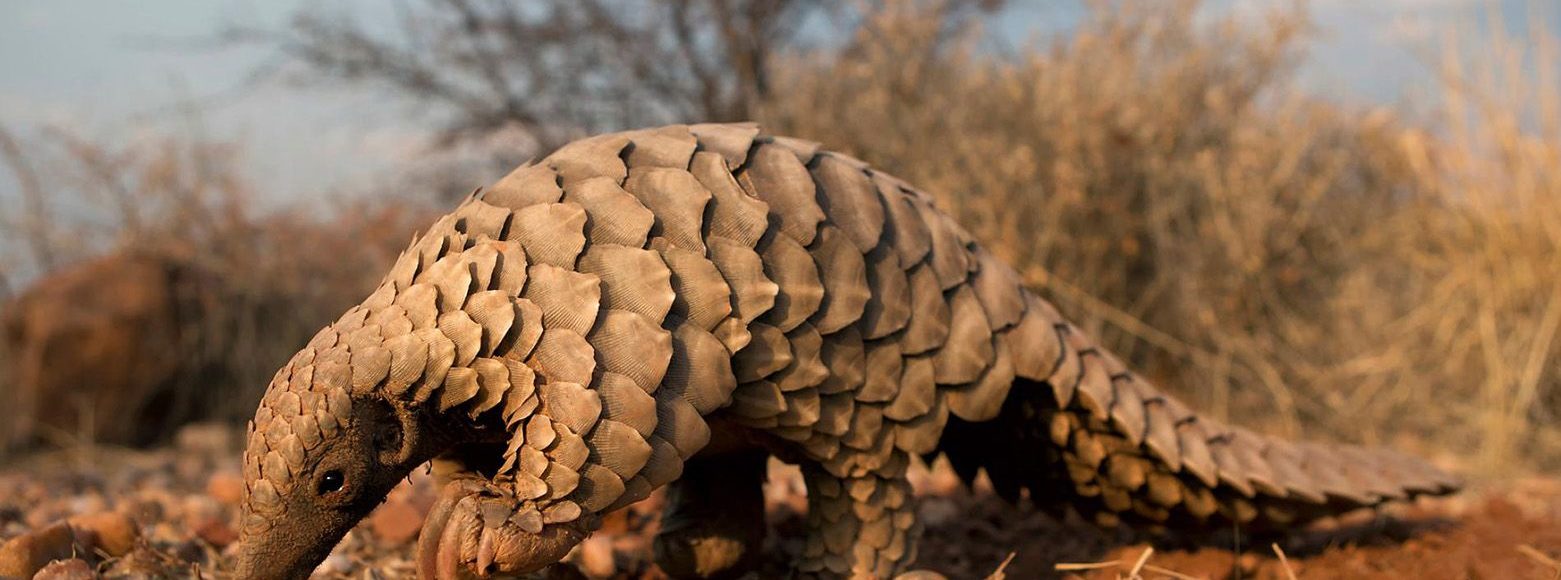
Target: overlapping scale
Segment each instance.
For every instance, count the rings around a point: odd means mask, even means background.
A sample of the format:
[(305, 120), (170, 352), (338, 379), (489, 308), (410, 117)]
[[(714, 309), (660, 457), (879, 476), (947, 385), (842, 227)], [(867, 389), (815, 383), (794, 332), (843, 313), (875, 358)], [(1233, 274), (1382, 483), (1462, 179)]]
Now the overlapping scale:
[(625, 188), (655, 214), (658, 234), (664, 236), (676, 247), (701, 254), (706, 253), (703, 238), (703, 223), (706, 207), (712, 196), (693, 175), (682, 169), (657, 168), (631, 170)]
[(669, 366), (674, 354), (674, 343), (672, 335), (641, 313), (619, 310), (607, 310), (587, 338), (595, 352), (596, 366), (602, 370), (626, 376), (648, 392), (654, 391), (667, 375)]
[(621, 183), (626, 177), (627, 169), (621, 155), (630, 142), (629, 138), (622, 134), (608, 134), (575, 141), (565, 145), (545, 158), (541, 164), (551, 168), (557, 173), (557, 185), (567, 187), (575, 181), (597, 177), (609, 177)]
[(730, 400), (737, 383), (731, 367), (732, 360), (724, 345), (713, 335), (692, 325), (684, 324), (676, 328), (672, 334), (670, 363), (666, 368), (662, 389), (669, 394), (677, 394), (692, 405), (701, 415), (708, 414), (726, 405)]
[(768, 229), (768, 204), (747, 194), (729, 171), (727, 163), (718, 155), (708, 152), (699, 152), (694, 155), (691, 168), (692, 174), (711, 195), (707, 228), (708, 238), (724, 238), (750, 248), (755, 246)]
[(779, 294), (780, 287), (767, 276), (761, 256), (752, 249), (734, 241), (719, 237), (713, 237), (708, 240), (710, 257), (730, 289), (731, 314), (745, 324), (752, 322), (773, 307)]
[(813, 323), (821, 334), (830, 334), (856, 322), (862, 317), (866, 304), (873, 295), (869, 285), (866, 266), (862, 253), (837, 229), (830, 225), (822, 225), (814, 242), (808, 249), (816, 264), (818, 276), (824, 292), (819, 310), (813, 316)]
[(872, 182), (860, 167), (838, 155), (826, 153), (818, 157), (810, 170), (820, 193), (824, 211), (828, 215), (830, 223), (835, 224), (858, 249), (860, 254), (866, 254), (878, 246), (883, 234), (885, 217), (883, 204)]
[(777, 285), (779, 290), (774, 300), (774, 305), (765, 316), (766, 321), (784, 331), (789, 331), (808, 319), (818, 310), (824, 300), (824, 288), (820, 280), (818, 266), (805, 248), (793, 239), (785, 236), (773, 236), (760, 253), (765, 276)]
[(586, 235), (592, 244), (614, 244), (635, 247), (644, 247), (657, 217), (623, 188), (619, 181), (606, 177), (597, 177), (574, 182), (564, 193), (564, 201), (580, 205), (587, 212)]
[(601, 303), (601, 280), (596, 276), (546, 264), (531, 265), (523, 296), (538, 307), (541, 313), (541, 324), (548, 328), (565, 328), (582, 335), (588, 333), (595, 324)]
[(623, 134), (632, 142), (626, 152), (625, 159), (630, 168), (631, 178), (634, 169), (647, 167), (685, 169), (689, 166), (691, 158), (699, 143), (686, 125), (672, 125), (657, 128), (634, 131)]
[(671, 281), (676, 295), (670, 315), (702, 330), (712, 331), (733, 315), (731, 290), (714, 263), (699, 254), (676, 248), (658, 248), (664, 261), (672, 273)]
[(546, 264), (573, 270), (575, 262), (585, 245), (584, 229), (588, 215), (584, 208), (574, 203), (551, 203), (528, 206), (515, 211), (507, 236), (507, 241), (517, 242), (523, 247), (528, 260), (531, 264)]
[(772, 144), (761, 144), (752, 149), (746, 164), (736, 180), (748, 194), (768, 204), (770, 219), (778, 224), (779, 232), (802, 246), (811, 245), (819, 225), (826, 217), (817, 202), (815, 186), (804, 164), (795, 154), (783, 147)]
[(523, 165), (512, 172), (483, 192), (482, 199), (489, 204), (508, 208), (512, 210), (527, 207), (533, 205), (557, 202), (563, 194), (558, 182), (558, 176), (551, 168), (544, 165)]
[(670, 283), (670, 272), (656, 251), (608, 244), (592, 245), (581, 257), (577, 271), (594, 275), (601, 279), (602, 291), (601, 306), (605, 309), (623, 310), (638, 313), (658, 323), (664, 320), (674, 300), (674, 292)]
[[(732, 168), (740, 167), (745, 164), (748, 153), (760, 131), (757, 123), (724, 123), (722, 124), (697, 124), (688, 126), (688, 131), (696, 137), (702, 149), (720, 157)], [(699, 154), (695, 153), (696, 164)]]

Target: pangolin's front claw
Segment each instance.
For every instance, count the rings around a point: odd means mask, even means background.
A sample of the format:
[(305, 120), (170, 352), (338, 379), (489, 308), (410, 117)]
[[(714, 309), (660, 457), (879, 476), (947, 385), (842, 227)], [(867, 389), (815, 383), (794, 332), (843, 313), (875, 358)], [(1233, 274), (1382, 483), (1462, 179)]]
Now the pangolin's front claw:
[(440, 573), (441, 547), (445, 545), (444, 538), (458, 503), (463, 499), (482, 492), (486, 487), (480, 480), (463, 478), (452, 481), (443, 488), (439, 498), (426, 518), (417, 544), (416, 557), (417, 570), (420, 578), (447, 578)]
[(468, 576), (487, 577), (492, 573), (518, 574), (537, 570), (560, 559), (587, 534), (580, 522), (544, 525), (537, 507), (516, 499), (504, 484), (474, 479), (458, 479), (447, 484), (427, 520), (418, 543), (417, 566), (420, 577), (442, 580), (453, 580)]
[[(475, 543), (476, 530), (481, 529), (481, 522), (476, 520), (476, 512), (472, 508), (476, 501), (475, 496), (466, 496), (456, 501), (438, 542), (436, 558), (436, 577), (440, 580), (458, 580), (463, 566), (463, 555), (473, 551), (472, 547)], [(470, 570), (480, 577), (487, 577), (487, 568), (473, 565)]]

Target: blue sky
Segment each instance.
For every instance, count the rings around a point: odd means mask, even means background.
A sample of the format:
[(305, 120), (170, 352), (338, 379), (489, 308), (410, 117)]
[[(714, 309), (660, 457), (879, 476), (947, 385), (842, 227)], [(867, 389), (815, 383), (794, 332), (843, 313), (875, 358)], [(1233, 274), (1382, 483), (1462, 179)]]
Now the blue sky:
[[(0, 7), (0, 123), (25, 138), (48, 126), (63, 127), (111, 142), (176, 130), (184, 125), (179, 103), (201, 102), (204, 130), (221, 139), (230, 139), (244, 145), (248, 173), (270, 201), (293, 201), (329, 190), (348, 190), (364, 185), (379, 169), (413, 161), (420, 130), (392, 95), (342, 90), (299, 89), (278, 84), (248, 86), (246, 76), (272, 56), (259, 47), (217, 49), (194, 42), (227, 24), (280, 27), (304, 2), (297, 0), (159, 0), (152, 2), (69, 0), (4, 0)], [(1433, 49), (1437, 31), (1474, 21), (1498, 3), (1512, 27), (1523, 28), (1533, 0), (1314, 0), (1309, 4), (1321, 30), (1302, 71), (1303, 86), (1314, 93), (1362, 103), (1395, 103), (1413, 95), (1429, 78), (1427, 66), (1418, 55)], [(1015, 0), (995, 29), (1016, 42), (1066, 32), (1085, 13), (1080, 0)], [(1210, 0), (1208, 11), (1255, 10), (1289, 0)], [(0, 212), (14, 211), (14, 182), (0, 169)], [(381, 10), (389, 3), (335, 0), (326, 6)], [(1538, 24), (1551, 30), (1561, 29), (1553, 9)], [(492, 176), (473, 176), (473, 182), (487, 182)]]
[[(396, 149), (417, 129), (395, 117), (401, 110), (384, 106), (385, 96), (364, 92), (301, 90), (278, 83), (248, 83), (252, 71), (275, 58), (270, 51), (257, 47), (217, 47), (205, 41), (225, 25), (281, 27), (304, 2), (296, 0), (158, 0), (154, 3), (77, 0), (6, 1), (0, 13), (0, 122), (24, 137), (45, 126), (65, 127), (112, 142), (183, 129), (186, 123), (185, 105), (198, 105), (205, 130), (221, 139), (232, 139), (244, 145), (248, 170), (267, 195), (292, 199), (335, 186), (348, 186), (404, 153)], [(1, 193), (15, 184), (0, 182)]]

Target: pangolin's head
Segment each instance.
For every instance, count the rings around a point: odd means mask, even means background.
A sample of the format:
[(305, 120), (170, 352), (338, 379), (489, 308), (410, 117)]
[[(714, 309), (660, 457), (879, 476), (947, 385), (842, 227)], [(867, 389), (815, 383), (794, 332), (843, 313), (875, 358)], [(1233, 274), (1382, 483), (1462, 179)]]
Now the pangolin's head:
[(416, 411), (353, 379), (353, 359), (346, 344), (336, 344), (334, 331), (328, 328), (291, 360), (272, 380), (250, 426), (243, 467), (245, 482), (237, 578), (306, 578), (351, 528), (367, 515), (402, 478), (431, 455)]

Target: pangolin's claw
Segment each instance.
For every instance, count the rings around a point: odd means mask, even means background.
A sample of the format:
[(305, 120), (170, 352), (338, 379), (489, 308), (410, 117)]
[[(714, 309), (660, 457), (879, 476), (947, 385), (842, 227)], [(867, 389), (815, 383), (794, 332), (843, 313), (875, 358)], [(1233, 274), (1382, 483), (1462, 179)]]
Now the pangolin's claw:
[(443, 536), (458, 502), (475, 491), (482, 489), (481, 483), (468, 479), (461, 479), (452, 482), (444, 487), (439, 498), (426, 518), (419, 539), (416, 551), (416, 561), (419, 578), (440, 578), (438, 563), (439, 549), (442, 543)]
[[(468, 547), (475, 543), (476, 528), (482, 524), (476, 518), (476, 498), (472, 496), (465, 496), (456, 503), (439, 541), (437, 560), (437, 579), (442, 580), (459, 580), (465, 559), (463, 555), (471, 551)], [(486, 576), (487, 568), (479, 568), (472, 570), (479, 576)]]
[(419, 577), (443, 580), (452, 580), (473, 576), (485, 578), (495, 573), (507, 574), (529, 572), (556, 561), (586, 535), (577, 522), (542, 526), (533, 532), (526, 531), (528, 519), (515, 517), (535, 508), (517, 500), (505, 485), (475, 478), (460, 478), (447, 484), (429, 515), (419, 540), (416, 559)]

